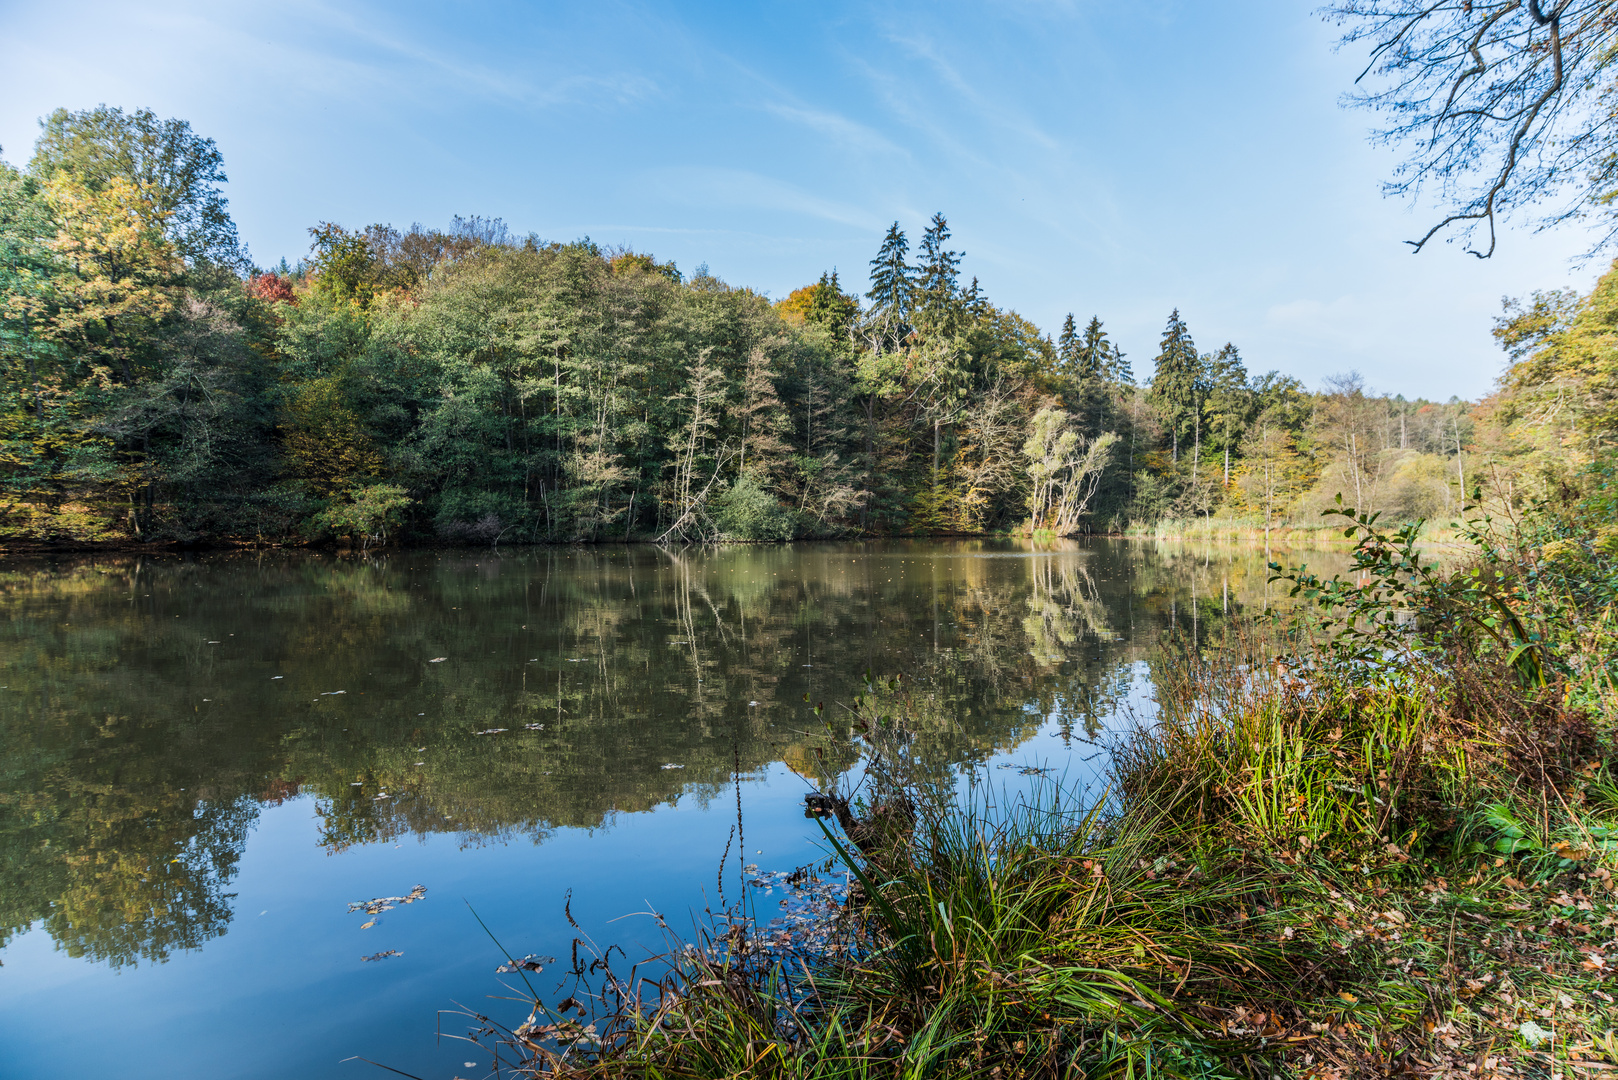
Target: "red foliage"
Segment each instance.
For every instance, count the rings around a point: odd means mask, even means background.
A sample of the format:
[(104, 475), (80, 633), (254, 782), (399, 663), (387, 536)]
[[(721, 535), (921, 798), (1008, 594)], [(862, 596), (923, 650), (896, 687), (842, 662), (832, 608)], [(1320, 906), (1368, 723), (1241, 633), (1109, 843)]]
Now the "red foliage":
[(255, 274), (249, 279), (247, 290), (249, 294), (267, 302), (276, 302), (295, 303), (295, 297), (290, 282), (273, 272), (262, 274)]

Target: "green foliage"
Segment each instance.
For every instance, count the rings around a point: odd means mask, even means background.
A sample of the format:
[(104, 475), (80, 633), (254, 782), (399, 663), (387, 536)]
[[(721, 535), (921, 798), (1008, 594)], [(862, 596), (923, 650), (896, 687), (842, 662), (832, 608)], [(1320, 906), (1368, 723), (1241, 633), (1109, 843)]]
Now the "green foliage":
[(1529, 598), (1507, 552), (1498, 547), (1486, 518), (1466, 521), (1466, 536), (1478, 549), (1475, 563), (1447, 575), (1424, 557), (1418, 543), (1421, 522), (1408, 523), (1391, 534), (1377, 525), (1378, 514), (1357, 513), (1343, 506), (1339, 494), (1336, 507), (1323, 513), (1348, 519), (1343, 536), (1354, 539), (1352, 574), (1323, 579), (1301, 567), (1286, 569), (1272, 562), (1273, 580), (1292, 582), (1290, 593), (1318, 609), (1320, 629), (1327, 635), (1327, 658), (1347, 671), (1368, 667), (1394, 672), (1413, 662), (1458, 649), (1477, 650), (1481, 636), (1494, 645), (1523, 686), (1544, 686), (1551, 657), (1543, 629), (1529, 626)]
[(29, 169), (38, 178), (64, 177), (93, 192), (102, 192), (121, 180), (135, 185), (153, 220), (162, 220), (165, 233), (188, 262), (204, 261), (234, 266), (242, 261), (234, 225), (219, 185), (226, 183), (222, 156), (213, 140), (195, 134), (184, 119), (159, 120), (150, 109), (138, 109), (126, 114), (121, 108), (104, 106), (76, 112), (58, 108), (43, 120)]
[(726, 539), (759, 542), (779, 542), (792, 539), (798, 532), (798, 524), (792, 511), (783, 505), (751, 474), (744, 474), (726, 491), (714, 499), (713, 517), (722, 537)]
[[(1248, 374), (1234, 344), (1203, 357), (1176, 310), (1164, 332), (1150, 388), (1143, 393), (1099, 317), (1063, 323), (1059, 340), (962, 277), (943, 213), (927, 222), (914, 260), (899, 222), (882, 237), (863, 305), (830, 271), (778, 301), (639, 252), (514, 237), (500, 220), (456, 218), (448, 230), (315, 225), (309, 259), (271, 274), (244, 273), (220, 188), (225, 175), (217, 148), (182, 121), (101, 108), (48, 118), (29, 173), (0, 168), (0, 459), (7, 501), (0, 529), (12, 537), (150, 541), (333, 535), (322, 514), (368, 486), (399, 487), (408, 499), (390, 539), (447, 541), (710, 540), (722, 535), (870, 535), (1056, 528), (1074, 533), (1218, 514), (1271, 528), (1313, 513), (1334, 491), (1353, 491), (1356, 512), (1449, 513), (1492, 458), (1527, 462), (1536, 495), (1563, 483), (1600, 448), (1610, 392), (1608, 282), (1586, 299), (1543, 297), (1500, 333), (1519, 363), (1489, 411), (1376, 396), (1350, 377), (1315, 395), (1278, 373)], [(1034, 459), (1020, 453), (1049, 409), (1065, 412), (1080, 447), (1114, 447), (1075, 491), (1059, 523), (1026, 518)], [(1491, 484), (1489, 499), (1521, 497), (1509, 484)]]
[(413, 502), (400, 486), (384, 484), (374, 484), (347, 492), (311, 518), (314, 524), (340, 536), (358, 537), (363, 548), (375, 543), (385, 543), (390, 530), (397, 532), (403, 520), (403, 512)]
[(1206, 394), (1206, 365), (1197, 352), (1189, 330), (1176, 309), (1171, 314), (1162, 335), (1149, 397), (1160, 409), (1172, 435), (1175, 460), (1179, 459), (1179, 439), (1200, 429), (1203, 400)]

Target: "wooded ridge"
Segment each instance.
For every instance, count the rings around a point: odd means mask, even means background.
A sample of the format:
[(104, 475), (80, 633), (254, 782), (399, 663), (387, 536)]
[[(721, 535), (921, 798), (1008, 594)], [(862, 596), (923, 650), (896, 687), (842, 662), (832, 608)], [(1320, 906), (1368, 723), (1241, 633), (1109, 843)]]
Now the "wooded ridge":
[(1613, 419), (1612, 280), (1587, 297), (1547, 292), (1507, 312), (1496, 331), (1514, 362), (1488, 400), (1434, 402), (1373, 393), (1352, 373), (1311, 391), (1290, 375), (1249, 373), (1234, 343), (1204, 353), (1178, 312), (1171, 313), (1143, 381), (1098, 317), (1066, 320), (1054, 337), (966, 280), (943, 213), (928, 221), (914, 255), (898, 222), (883, 236), (862, 296), (831, 271), (780, 300), (631, 250), (514, 236), (500, 220), (456, 218), (448, 230), (317, 224), (307, 259), (267, 270), (250, 265), (227, 212), (221, 154), (183, 121), (105, 107), (48, 117), (26, 170), (0, 163), (1, 541), (9, 543), (310, 542), (768, 541), (851, 535), (1115, 531), (1189, 517), (1312, 524), (1339, 491), (1355, 508), (1428, 519), (1454, 513), (1480, 483), (1539, 488), (1593, 455)]

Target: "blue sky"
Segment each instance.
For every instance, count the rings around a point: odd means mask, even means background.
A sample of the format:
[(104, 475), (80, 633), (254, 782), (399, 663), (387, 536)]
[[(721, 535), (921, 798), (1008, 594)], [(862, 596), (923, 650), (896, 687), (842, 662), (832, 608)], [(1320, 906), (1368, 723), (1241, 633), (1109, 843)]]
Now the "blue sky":
[(1326, 376), (1356, 368), (1376, 390), (1441, 397), (1485, 394), (1503, 365), (1488, 332), (1502, 296), (1566, 285), (1589, 286), (1600, 266), (1571, 263), (1589, 241), (1578, 231), (1509, 230), (1489, 262), (1441, 244), (1416, 257), (1400, 242), (1426, 231), (1434, 207), (1383, 199), (1379, 189), (1395, 158), (1367, 144), (1368, 116), (1338, 107), (1363, 59), (1332, 51), (1334, 36), (1306, 0), (1129, 4), (1052, 0), (981, 3), (415, 3), (0, 1), (0, 145), (10, 162), (25, 163), (41, 116), (56, 107), (148, 106), (216, 139), (226, 159), (232, 213), (259, 264), (302, 255), (315, 222), (446, 225), (453, 214), (503, 217), (517, 232), (630, 246), (780, 296), (833, 267), (860, 289), (884, 228), (897, 218), (915, 240), (933, 211), (942, 210), (989, 296), (1055, 333), (1065, 312), (1099, 314), (1144, 376), (1168, 311), (1178, 306), (1204, 351), (1234, 340), (1253, 370), (1279, 369), (1316, 386)]

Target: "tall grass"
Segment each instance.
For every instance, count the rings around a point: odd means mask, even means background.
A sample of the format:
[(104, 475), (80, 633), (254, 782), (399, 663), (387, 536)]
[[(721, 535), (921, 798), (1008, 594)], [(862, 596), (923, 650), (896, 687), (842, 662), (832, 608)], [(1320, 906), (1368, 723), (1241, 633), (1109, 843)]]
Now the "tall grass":
[[(1187, 518), (1163, 518), (1150, 523), (1134, 525), (1125, 530), (1124, 536), (1168, 542), (1195, 542), (1250, 545), (1270, 544), (1274, 548), (1305, 548), (1327, 550), (1342, 550), (1352, 546), (1353, 541), (1344, 537), (1342, 527), (1317, 520), (1285, 521), (1273, 524), (1267, 533), (1260, 518), (1192, 517)], [(1464, 530), (1441, 522), (1427, 522), (1421, 529), (1421, 542), (1428, 547), (1459, 552), (1470, 550)]]
[[(1611, 982), (1618, 960), (1612, 871), (1618, 867), (1618, 789), (1609, 735), (1540, 669), (1525, 679), (1520, 653), (1466, 646), (1403, 648), (1399, 622), (1375, 615), (1375, 585), (1308, 582), (1299, 585), (1374, 615), (1332, 639), (1240, 628), (1206, 653), (1167, 649), (1155, 665), (1159, 713), (1115, 746), (1109, 790), (1089, 801), (1049, 783), (1015, 798), (958, 797), (908, 764), (904, 710), (872, 693), (852, 706), (867, 759), (866, 819), (825, 825), (829, 846), (858, 882), (842, 912), (837, 946), (783, 951), (737, 920), (691, 946), (675, 944), (656, 982), (619, 981), (607, 967), (574, 965), (578, 977), (601, 971), (592, 1030), (535, 996), (535, 1016), (500, 1043), (522, 1073), (588, 1077), (1172, 1077), (1438, 1075), (1594, 1075), (1618, 1065)], [(1366, 573), (1402, 573), (1386, 536), (1364, 547)], [(1470, 596), (1450, 589), (1441, 598), (1452, 607)]]

